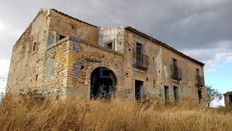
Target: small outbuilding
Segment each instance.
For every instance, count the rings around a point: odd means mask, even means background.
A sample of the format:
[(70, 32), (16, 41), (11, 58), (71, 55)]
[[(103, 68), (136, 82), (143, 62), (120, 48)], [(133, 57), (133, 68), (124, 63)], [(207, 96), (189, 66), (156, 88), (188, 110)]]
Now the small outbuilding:
[(232, 91), (225, 93), (224, 96), (225, 106), (227, 107), (232, 106)]

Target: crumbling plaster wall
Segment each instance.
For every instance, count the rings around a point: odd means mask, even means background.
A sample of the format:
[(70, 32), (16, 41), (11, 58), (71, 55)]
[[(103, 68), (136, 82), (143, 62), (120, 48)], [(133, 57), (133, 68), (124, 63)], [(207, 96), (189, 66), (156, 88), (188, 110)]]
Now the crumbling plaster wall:
[(124, 27), (119, 27), (115, 28), (101, 28), (99, 34), (99, 42), (98, 42), (101, 46), (105, 47), (105, 43), (110, 42), (112, 42), (115, 51), (117, 51), (121, 53), (123, 53), (124, 37)]
[[(122, 27), (116, 28), (107, 28), (101, 29), (97, 27), (84, 23), (52, 10), (40, 11), (36, 18), (17, 42), (14, 47), (12, 56), (7, 89), (12, 89), (17, 90), (31, 88), (50, 89), (54, 91), (60, 90), (64, 96), (70, 96), (89, 97), (90, 91), (90, 76), (93, 70), (98, 67), (106, 67), (110, 69), (115, 73), (117, 80), (115, 96), (128, 97), (134, 100), (135, 92), (135, 80), (139, 80), (144, 81), (144, 95), (155, 101), (164, 101), (164, 86), (169, 86), (170, 100), (173, 101), (173, 87), (174, 85), (179, 87), (179, 92), (180, 100), (187, 99), (194, 99), (198, 102), (197, 90), (195, 78), (196, 74), (196, 68), (200, 69), (200, 75), (204, 76), (203, 67), (167, 49), (160, 45), (131, 32), (127, 31)], [(135, 43), (137, 42), (144, 44), (144, 54), (148, 56), (149, 63), (148, 66), (148, 70), (141, 70), (133, 67), (134, 61), (134, 57)], [(182, 69), (182, 81), (179, 82), (171, 79), (171, 75), (170, 66), (173, 58), (177, 59), (179, 65)], [(113, 40), (116, 45), (115, 50), (111, 50), (104, 47), (104, 43), (111, 40)], [(37, 45), (36, 51), (32, 51), (33, 45), (36, 41)], [(203, 88), (203, 98), (205, 95), (205, 91)], [(62, 35), (64, 37), (60, 39)]]
[[(125, 78), (126, 87), (130, 87), (131, 92), (134, 92), (134, 79), (144, 81), (144, 92), (145, 96), (149, 96), (151, 99), (158, 100), (164, 100), (164, 86), (168, 86), (169, 88), (170, 97), (169, 100), (173, 101), (173, 86), (179, 87), (179, 100), (181, 101), (185, 99), (193, 100), (198, 103), (198, 96), (196, 82), (196, 68), (200, 69), (200, 75), (204, 77), (203, 67), (169, 50), (160, 45), (155, 43), (140, 36), (131, 32), (127, 31), (125, 36), (125, 47), (124, 54), (126, 60), (124, 68), (128, 71), (128, 77)], [(135, 47), (136, 42), (144, 44), (144, 53), (149, 57), (149, 61), (148, 70), (144, 71), (137, 69), (133, 67), (133, 51)], [(172, 63), (172, 58), (177, 59), (178, 65), (182, 70), (182, 80), (179, 82), (171, 79), (171, 71), (170, 67)], [(206, 100), (206, 96), (205, 89), (203, 86), (202, 93), (205, 102)]]

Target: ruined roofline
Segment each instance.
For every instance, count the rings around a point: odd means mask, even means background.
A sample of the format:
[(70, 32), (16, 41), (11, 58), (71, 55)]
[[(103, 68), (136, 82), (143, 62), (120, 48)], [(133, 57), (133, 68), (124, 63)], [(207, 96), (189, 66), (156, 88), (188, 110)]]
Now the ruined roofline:
[(230, 95), (231, 94), (232, 96), (232, 91), (229, 91), (223, 94), (225, 96), (226, 95)]
[(81, 20), (73, 17), (57, 10), (55, 9), (45, 9), (41, 8), (39, 11), (27, 27), (25, 31), (23, 31), (23, 32), (20, 36), (16, 41), (14, 45), (15, 46), (18, 42), (19, 41), (20, 41), (26, 32), (30, 30), (32, 24), (40, 15), (41, 14), (44, 12), (48, 11), (52, 11), (51, 10), (62, 15), (70, 18), (76, 21), (80, 22), (84, 24), (86, 24), (93, 27), (101, 29), (100, 28), (100, 27), (94, 25)]
[(174, 48), (165, 43), (163, 43), (163, 42), (156, 39), (142, 32), (137, 30), (138, 29), (136, 29), (132, 27), (128, 26), (124, 29), (130, 31), (143, 37), (147, 39), (152, 41), (153, 42), (158, 44), (176, 53), (181, 56), (190, 60), (191, 61), (201, 65), (202, 66), (206, 65), (205, 64), (189, 56), (188, 56)]
[(23, 32), (20, 36), (16, 41), (14, 45), (13, 46), (13, 47), (21, 40), (25, 33), (26, 35), (27, 31), (29, 31), (31, 28), (32, 24), (40, 15), (43, 11), (42, 8), (36, 15), (30, 23), (25, 30), (24, 32), (23, 30)]
[[(142, 32), (137, 30), (138, 29), (136, 29), (132, 27), (128, 26), (124, 28), (126, 29), (124, 30), (127, 30), (139, 35), (160, 45), (176, 53), (185, 58), (189, 59), (189, 60), (199, 64), (203, 66), (205, 65), (205, 64), (193, 58), (191, 58), (191, 57), (184, 54), (176, 49), (172, 47), (167, 44), (160, 41)], [(27, 28), (22, 34), (16, 42), (16, 43), (22, 38), (23, 34), (25, 34), (30, 28), (32, 24), (42, 12), (50, 10), (54, 11), (62, 15), (77, 21), (82, 23), (85, 24), (86, 24), (93, 27), (101, 29), (99, 28), (102, 28), (94, 25), (81, 20), (66, 14), (55, 9), (51, 9), (45, 10), (47, 9), (41, 9), (33, 20)], [(122, 27), (124, 27), (123, 25)]]
[(81, 20), (69, 15), (55, 9), (51, 9), (49, 10), (55, 11), (55, 12), (67, 17), (68, 17), (79, 22), (86, 24), (90, 26), (92, 26), (96, 28), (101, 28), (99, 27), (94, 25), (87, 22)]

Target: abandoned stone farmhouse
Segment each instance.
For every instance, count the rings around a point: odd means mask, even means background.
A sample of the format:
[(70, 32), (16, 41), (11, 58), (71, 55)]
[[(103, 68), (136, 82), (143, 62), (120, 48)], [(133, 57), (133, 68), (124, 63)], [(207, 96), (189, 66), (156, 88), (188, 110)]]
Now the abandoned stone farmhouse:
[(144, 98), (159, 102), (177, 102), (187, 100), (198, 103), (205, 103), (206, 99), (206, 94), (204, 82), (204, 64), (186, 55), (164, 43), (150, 36), (131, 27), (101, 28), (75, 18), (53, 9), (45, 10), (41, 9), (32, 22), (17, 41), (13, 48), (7, 86), (7, 91), (16, 94), (28, 90), (36, 90), (42, 92), (49, 92), (53, 94), (58, 95), (65, 99), (69, 97), (98, 98), (110, 98), (119, 97), (128, 98), (134, 100), (139, 100)]

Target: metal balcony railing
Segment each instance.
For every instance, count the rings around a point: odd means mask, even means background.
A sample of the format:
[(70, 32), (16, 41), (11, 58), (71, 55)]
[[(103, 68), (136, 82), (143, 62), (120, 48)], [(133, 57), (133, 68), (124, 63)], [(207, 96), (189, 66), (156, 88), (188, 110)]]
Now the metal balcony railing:
[(171, 68), (171, 78), (178, 81), (182, 80), (182, 71), (180, 67), (176, 66), (175, 67), (172, 63)]
[(134, 61), (133, 66), (136, 68), (143, 70), (147, 70), (148, 68), (148, 56), (143, 54), (142, 53), (138, 54), (135, 52), (133, 53)]

